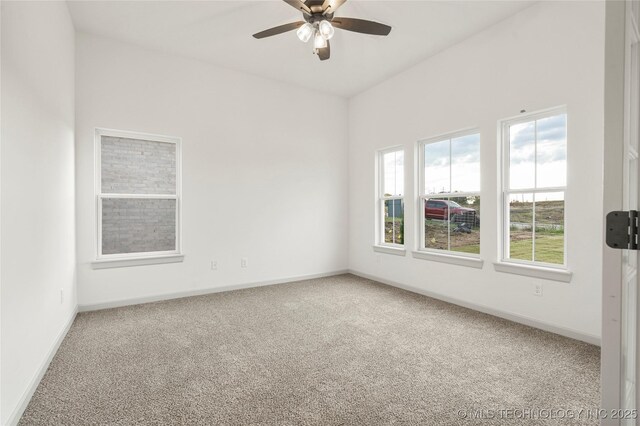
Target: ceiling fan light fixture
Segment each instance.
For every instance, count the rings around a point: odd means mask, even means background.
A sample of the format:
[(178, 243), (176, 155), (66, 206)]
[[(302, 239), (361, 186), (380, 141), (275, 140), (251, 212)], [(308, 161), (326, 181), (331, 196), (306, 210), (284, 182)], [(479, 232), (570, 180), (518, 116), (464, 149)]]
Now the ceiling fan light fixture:
[(328, 40), (332, 38), (335, 32), (335, 30), (333, 26), (329, 21), (325, 20), (324, 20), (320, 22), (319, 27), (319, 31), (322, 37), (326, 40)]
[(330, 40), (334, 35), (336, 29), (358, 33), (380, 36), (388, 36), (392, 29), (390, 26), (377, 22), (361, 19), (342, 17), (335, 18), (335, 12), (348, 0), (282, 0), (303, 14), (303, 20), (280, 25), (252, 35), (257, 39), (262, 39), (295, 30), (298, 38), (303, 42), (308, 42), (313, 37), (313, 51), (322, 62), (330, 59), (331, 53)]
[(319, 49), (326, 48), (327, 46), (327, 41), (322, 35), (319, 31), (315, 33), (314, 43), (314, 47), (315, 49)]
[(298, 37), (301, 41), (305, 43), (309, 41), (314, 33), (314, 29), (312, 25), (308, 23), (305, 23), (298, 29), (296, 33)]

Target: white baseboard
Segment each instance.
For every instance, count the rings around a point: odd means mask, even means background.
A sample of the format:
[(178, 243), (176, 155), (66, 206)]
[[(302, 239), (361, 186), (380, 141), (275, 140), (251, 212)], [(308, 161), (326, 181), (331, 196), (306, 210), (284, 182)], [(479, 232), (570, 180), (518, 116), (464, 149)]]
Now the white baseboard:
[(487, 306), (464, 301), (435, 293), (413, 286), (400, 283), (375, 276), (355, 270), (349, 270), (349, 273), (367, 279), (371, 280), (419, 294), (477, 311), (498, 317), (553, 333), (595, 345), (600, 346), (601, 340), (599, 336), (589, 334), (572, 329), (544, 322), (533, 318), (510, 312), (500, 310)]
[(330, 272), (291, 277), (276, 279), (272, 280), (244, 283), (232, 285), (191, 290), (136, 298), (124, 299), (94, 304), (79, 305), (78, 312), (84, 312), (100, 310), (147, 303), (209, 294), (228, 291), (273, 285), (326, 277), (347, 274), (349, 271), (345, 269)]
[(30, 381), (27, 388), (19, 400), (18, 404), (8, 418), (6, 426), (13, 426), (17, 425), (28, 405), (31, 399), (59, 348), (62, 342), (66, 336), (74, 321), (78, 312), (78, 306), (76, 305), (67, 321), (62, 329), (58, 334), (53, 344), (47, 353), (47, 355)]

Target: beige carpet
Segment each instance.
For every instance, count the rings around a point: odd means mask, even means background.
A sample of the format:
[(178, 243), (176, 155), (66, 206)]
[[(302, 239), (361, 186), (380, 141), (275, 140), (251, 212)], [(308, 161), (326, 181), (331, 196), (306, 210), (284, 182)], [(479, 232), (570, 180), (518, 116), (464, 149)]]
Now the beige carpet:
[[(79, 314), (23, 416), (21, 425), (155, 424), (246, 425), (258, 424), (281, 425), (311, 424), (334, 425), (422, 424), (429, 425), (509, 424), (597, 424), (595, 420), (532, 421), (507, 418), (520, 416), (498, 410), (519, 409), (552, 409), (596, 409), (599, 404), (599, 348), (350, 275), (341, 276)], [(470, 420), (458, 412), (474, 408), (493, 420)]]

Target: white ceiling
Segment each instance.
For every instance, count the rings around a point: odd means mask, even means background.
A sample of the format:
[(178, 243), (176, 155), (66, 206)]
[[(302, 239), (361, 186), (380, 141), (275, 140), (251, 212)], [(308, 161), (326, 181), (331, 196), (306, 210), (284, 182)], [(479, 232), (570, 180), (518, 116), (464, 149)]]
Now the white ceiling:
[(262, 30), (285, 23), (301, 20), (301, 14), (281, 0), (241, 1), (69, 1), (69, 8), (77, 31), (100, 35), (161, 51), (198, 59), (221, 66), (348, 97), (360, 92), (450, 46), (502, 20), (531, 5), (532, 1), (411, 1), (395, 0), (367, 1), (349, 0), (335, 15), (378, 21), (392, 26), (393, 30), (388, 37), (378, 37), (338, 30), (332, 40), (331, 60), (320, 62), (312, 52), (311, 42), (304, 44), (291, 32), (260, 40), (254, 39), (251, 35)]

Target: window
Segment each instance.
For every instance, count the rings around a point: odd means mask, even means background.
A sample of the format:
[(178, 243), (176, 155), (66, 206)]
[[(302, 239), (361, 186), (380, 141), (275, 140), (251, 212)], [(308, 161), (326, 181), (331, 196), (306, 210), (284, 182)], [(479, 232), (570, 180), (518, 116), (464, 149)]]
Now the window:
[(425, 141), (419, 143), (419, 186), (420, 250), (453, 252), (457, 255), (470, 256), (478, 256), (480, 252), (480, 135), (475, 130), (447, 135)]
[(97, 253), (98, 260), (111, 260), (180, 255), (180, 139), (174, 138), (139, 134), (135, 133), (97, 129), (96, 134), (96, 149)]
[(379, 232), (378, 245), (403, 246), (404, 242), (404, 151), (400, 149), (394, 148), (394, 149), (382, 151), (378, 153), (379, 163), (379, 186), (378, 213)]
[(539, 264), (543, 266), (562, 266), (566, 265), (565, 216), (565, 205), (567, 152), (567, 116), (564, 110), (555, 109), (549, 112), (533, 115), (503, 122), (502, 128), (504, 153), (503, 192), (503, 212), (504, 222), (502, 259), (518, 263)]

